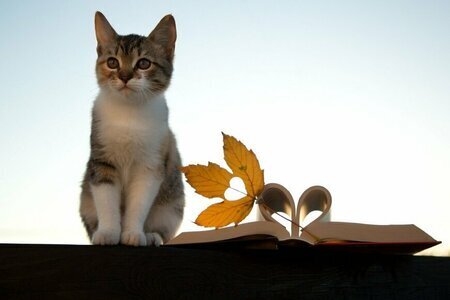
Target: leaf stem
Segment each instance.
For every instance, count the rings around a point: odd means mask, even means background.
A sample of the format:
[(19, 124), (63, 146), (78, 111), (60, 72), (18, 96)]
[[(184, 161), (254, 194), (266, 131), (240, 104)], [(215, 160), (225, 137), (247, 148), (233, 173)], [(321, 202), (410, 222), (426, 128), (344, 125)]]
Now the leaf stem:
[(230, 186), (227, 187), (233, 190), (246, 196), (252, 197), (248, 195), (248, 194), (241, 191)]

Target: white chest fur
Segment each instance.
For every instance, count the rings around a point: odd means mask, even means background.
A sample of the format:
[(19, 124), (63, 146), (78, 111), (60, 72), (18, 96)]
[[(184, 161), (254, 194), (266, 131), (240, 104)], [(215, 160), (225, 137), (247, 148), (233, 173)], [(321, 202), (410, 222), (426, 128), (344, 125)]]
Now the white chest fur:
[(100, 93), (94, 104), (94, 109), (98, 123), (97, 124), (98, 136), (106, 154), (110, 160), (123, 167), (130, 166), (135, 163), (144, 164), (154, 168), (161, 160), (161, 144), (168, 133), (168, 112), (166, 102), (163, 95), (153, 99), (139, 103), (116, 97), (113, 95), (105, 93)]

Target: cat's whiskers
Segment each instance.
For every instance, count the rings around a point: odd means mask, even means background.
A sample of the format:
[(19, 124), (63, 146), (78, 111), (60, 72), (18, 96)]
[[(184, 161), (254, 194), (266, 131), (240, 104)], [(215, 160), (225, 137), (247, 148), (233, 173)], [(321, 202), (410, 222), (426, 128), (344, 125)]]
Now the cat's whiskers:
[(149, 95), (153, 97), (157, 95), (157, 93), (152, 90), (151, 87), (147, 86), (142, 90), (144, 93), (148, 93)]

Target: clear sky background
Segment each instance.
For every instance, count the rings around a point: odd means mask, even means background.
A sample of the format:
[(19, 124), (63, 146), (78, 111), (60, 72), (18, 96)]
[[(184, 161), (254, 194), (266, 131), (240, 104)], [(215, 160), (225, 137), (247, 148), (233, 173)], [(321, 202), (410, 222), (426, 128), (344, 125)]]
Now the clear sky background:
[[(167, 94), (171, 125), (178, 139), (184, 164), (215, 162), (223, 164), (221, 131), (235, 136), (255, 151), (266, 174), (266, 181), (284, 184), (296, 200), (309, 185), (319, 184), (328, 188), (333, 196), (332, 220), (386, 224), (414, 223), (444, 243), (427, 253), (450, 255), (450, 34), (450, 1), (170, 1), (0, 1), (0, 143), (0, 242), (87, 244), (87, 238), (78, 215), (79, 187), (89, 153), (90, 110), (98, 90), (94, 70), (96, 43), (93, 22), (96, 9), (104, 13), (118, 33), (147, 35), (165, 14), (172, 13), (176, 19), (178, 31), (174, 78)], [(186, 183), (187, 204), (185, 220), (180, 230), (199, 230), (192, 222), (211, 201), (196, 195)]]

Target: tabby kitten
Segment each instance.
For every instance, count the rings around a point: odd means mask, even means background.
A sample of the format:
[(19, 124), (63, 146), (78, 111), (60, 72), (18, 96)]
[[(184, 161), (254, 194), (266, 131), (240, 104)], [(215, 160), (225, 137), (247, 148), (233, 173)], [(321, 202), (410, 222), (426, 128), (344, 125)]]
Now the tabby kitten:
[(170, 14), (164, 17), (148, 37), (131, 34), (123, 36), (117, 34), (102, 13), (97, 12), (95, 16), (95, 29), (98, 44), (96, 70), (99, 93), (93, 105), (91, 135), (91, 151), (82, 186), (80, 209), (80, 215), (93, 244), (106, 245), (122, 244), (137, 246), (153, 245), (158, 246), (172, 238), (176, 232), (183, 217), (184, 203), (183, 183), (179, 169), (181, 162), (175, 139), (168, 125), (168, 110), (164, 94), (169, 85), (173, 69), (173, 61), (176, 37), (176, 28), (174, 19)]

